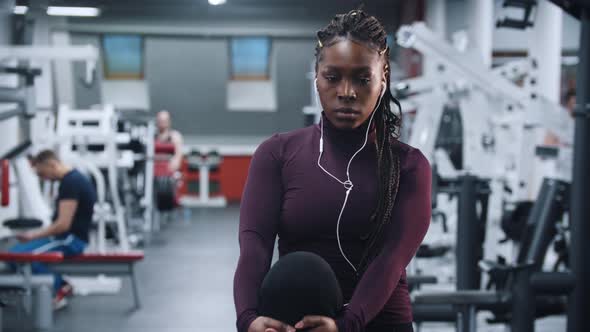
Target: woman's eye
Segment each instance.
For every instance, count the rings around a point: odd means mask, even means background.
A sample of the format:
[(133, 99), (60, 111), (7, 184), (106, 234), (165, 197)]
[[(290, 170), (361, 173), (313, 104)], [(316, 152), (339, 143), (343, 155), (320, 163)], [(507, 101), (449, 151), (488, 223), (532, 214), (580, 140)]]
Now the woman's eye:
[(329, 76), (325, 76), (326, 80), (330, 82), (332, 82), (336, 81), (337, 77), (336, 79), (336, 76), (332, 76), (328, 75)]
[(370, 83), (370, 79), (368, 78), (360, 78), (359, 81), (362, 85), (366, 85)]

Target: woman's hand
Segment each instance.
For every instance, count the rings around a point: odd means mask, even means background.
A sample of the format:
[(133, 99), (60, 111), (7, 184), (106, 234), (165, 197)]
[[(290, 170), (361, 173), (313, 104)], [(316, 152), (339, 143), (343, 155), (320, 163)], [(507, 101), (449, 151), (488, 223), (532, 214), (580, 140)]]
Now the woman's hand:
[(331, 318), (323, 316), (305, 316), (302, 320), (295, 325), (295, 328), (300, 329), (310, 329), (309, 332), (338, 332), (338, 328), (334, 320)]
[(251, 323), (248, 329), (248, 332), (295, 332), (295, 328), (277, 320), (267, 317), (259, 316)]

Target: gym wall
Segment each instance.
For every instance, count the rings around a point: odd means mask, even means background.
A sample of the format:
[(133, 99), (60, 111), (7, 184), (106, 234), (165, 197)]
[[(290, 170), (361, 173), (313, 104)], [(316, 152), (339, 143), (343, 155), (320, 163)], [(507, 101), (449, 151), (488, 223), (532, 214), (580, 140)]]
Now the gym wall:
[[(181, 131), (197, 135), (246, 135), (265, 136), (275, 132), (297, 128), (303, 125), (302, 107), (310, 103), (309, 88), (310, 83), (306, 76), (313, 53), (313, 40), (273, 39), (274, 56), (271, 60), (274, 74), (273, 81), (276, 86), (277, 112), (237, 112), (227, 110), (227, 82), (229, 74), (228, 41), (224, 39), (207, 39), (151, 37), (146, 40), (146, 75), (153, 110), (168, 109), (173, 112), (175, 124)], [(201, 115), (195, 120), (195, 113)]]
[[(309, 70), (315, 46), (313, 38), (272, 38), (273, 54), (271, 64), (277, 97), (277, 112), (236, 112), (227, 110), (227, 83), (229, 75), (229, 62), (228, 39), (223, 37), (205, 38), (194, 36), (147, 36), (144, 40), (145, 80), (149, 98), (150, 111), (154, 112), (161, 109), (168, 109), (173, 115), (174, 126), (186, 135), (198, 135), (267, 136), (273, 133), (298, 128), (304, 125), (302, 108), (310, 103), (310, 81), (305, 77)], [(104, 93), (100, 84), (87, 87), (78, 79), (74, 78), (76, 108), (86, 108), (103, 101)], [(95, 33), (71, 33), (72, 44), (91, 44), (99, 47), (100, 37)], [(82, 77), (84, 70), (83, 64), (74, 64), (74, 77)], [(102, 80), (102, 64), (98, 64), (97, 77)], [(143, 97), (130, 94), (130, 99)], [(195, 112), (202, 116), (195, 120)]]

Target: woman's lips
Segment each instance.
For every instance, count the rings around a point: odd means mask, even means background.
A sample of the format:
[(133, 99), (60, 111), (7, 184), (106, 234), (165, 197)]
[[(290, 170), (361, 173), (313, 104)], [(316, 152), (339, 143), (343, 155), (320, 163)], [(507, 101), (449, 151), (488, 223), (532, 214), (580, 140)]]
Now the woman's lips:
[(343, 108), (341, 109), (336, 109), (335, 112), (335, 116), (340, 119), (347, 120), (353, 120), (358, 118), (361, 114), (361, 112), (348, 108)]

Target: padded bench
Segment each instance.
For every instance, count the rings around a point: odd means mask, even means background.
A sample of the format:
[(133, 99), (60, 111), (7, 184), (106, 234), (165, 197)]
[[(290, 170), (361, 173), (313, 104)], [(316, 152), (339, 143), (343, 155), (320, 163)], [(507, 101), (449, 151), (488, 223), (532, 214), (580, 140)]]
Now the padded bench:
[(24, 305), (27, 312), (34, 312), (34, 327), (41, 329), (50, 329), (53, 325), (52, 291), (54, 279), (52, 275), (32, 275), (31, 263), (38, 262), (52, 264), (63, 260), (63, 254), (54, 252), (37, 254), (23, 253), (0, 252), (0, 261), (19, 265), (21, 273), (15, 274), (0, 274), (0, 286), (7, 287), (21, 287), (24, 291)]
[(436, 284), (438, 281), (436, 276), (422, 275), (408, 275), (407, 278), (408, 287), (410, 291), (420, 288), (421, 285), (428, 284)]
[(0, 275), (0, 286), (15, 287), (22, 287), (25, 291), (25, 305), (30, 312), (32, 300), (33, 290), (36, 290), (35, 309), (35, 328), (46, 329), (53, 327), (52, 289), (53, 285), (53, 275), (32, 275), (31, 264), (35, 262), (44, 263), (48, 265), (52, 271), (62, 274), (75, 275), (97, 275), (102, 274), (106, 275), (129, 276), (132, 284), (135, 308), (140, 308), (140, 300), (134, 268), (135, 264), (144, 258), (143, 252), (112, 253), (101, 254), (97, 253), (89, 253), (65, 258), (62, 253), (57, 252), (39, 253), (41, 254), (0, 252), (0, 261), (19, 265), (22, 274), (14, 274)]
[[(417, 292), (413, 294), (413, 308), (424, 306), (451, 306), (456, 315), (458, 327), (458, 331), (476, 331), (475, 321), (477, 310), (502, 311), (514, 305), (514, 299), (519, 296), (514, 288), (503, 290), (486, 291), (482, 290), (462, 290), (446, 292)], [(535, 304), (535, 317), (543, 317), (547, 315), (563, 313), (565, 306), (559, 297), (569, 294), (574, 288), (576, 278), (569, 272), (533, 272), (528, 277), (528, 286), (532, 291), (532, 297)], [(468, 326), (461, 326), (463, 321)], [(466, 316), (465, 320), (460, 316)]]
[(140, 251), (135, 252), (115, 253), (108, 253), (104, 254), (98, 253), (86, 253), (79, 255), (66, 258), (60, 261), (49, 264), (52, 271), (62, 274), (71, 275), (99, 275), (101, 274), (115, 276), (126, 276), (130, 277), (133, 292), (135, 309), (140, 308), (140, 300), (136, 277), (134, 269), (135, 264), (144, 259), (144, 253)]
[[(458, 290), (460, 291), (439, 292), (417, 293), (413, 294), (413, 304), (419, 306), (423, 305), (430, 306), (452, 306), (457, 319), (457, 332), (472, 332), (476, 331), (476, 314), (478, 309), (491, 309), (508, 304), (510, 300), (511, 296), (506, 292), (474, 290)], [(462, 315), (466, 316), (467, 326), (463, 326)]]

